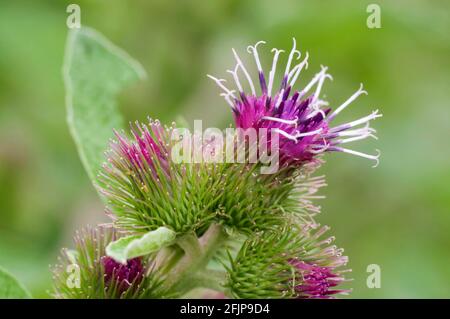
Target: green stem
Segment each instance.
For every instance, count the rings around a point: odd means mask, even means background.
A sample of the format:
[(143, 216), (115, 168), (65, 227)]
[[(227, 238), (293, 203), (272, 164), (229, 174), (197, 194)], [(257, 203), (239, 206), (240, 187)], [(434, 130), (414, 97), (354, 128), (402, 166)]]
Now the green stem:
[(188, 255), (193, 259), (198, 258), (200, 257), (202, 253), (202, 249), (200, 245), (200, 243), (196, 235), (192, 233), (193, 234), (189, 234), (183, 235), (178, 241), (177, 239), (177, 244), (183, 249), (186, 255)]
[(158, 269), (161, 273), (165, 273), (169, 271), (174, 267), (184, 254), (182, 249), (175, 245), (163, 248), (157, 255), (155, 259), (151, 268)]
[(192, 278), (192, 282), (195, 283), (195, 287), (207, 288), (218, 291), (224, 291), (223, 285), (226, 279), (227, 273), (223, 271), (206, 269), (205, 271), (197, 272)]
[(216, 251), (221, 247), (228, 236), (223, 229), (223, 226), (219, 224), (212, 224), (205, 233), (200, 239), (200, 244), (202, 248), (203, 252), (203, 261), (205, 262), (204, 267), (213, 256)]
[(227, 236), (220, 224), (212, 224), (201, 238), (199, 239), (193, 234), (186, 235), (180, 238), (177, 243), (184, 251), (184, 255), (167, 275), (164, 284), (167, 290), (179, 293), (184, 293), (196, 287), (204, 287), (222, 291), (223, 289), (221, 285), (224, 279), (225, 274), (205, 269), (208, 263), (215, 253), (223, 244)]

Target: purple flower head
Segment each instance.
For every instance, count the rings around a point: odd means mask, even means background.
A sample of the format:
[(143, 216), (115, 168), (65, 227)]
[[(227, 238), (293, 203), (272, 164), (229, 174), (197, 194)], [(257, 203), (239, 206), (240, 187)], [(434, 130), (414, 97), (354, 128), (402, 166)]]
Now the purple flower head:
[(351, 290), (335, 289), (333, 288), (339, 285), (346, 280), (339, 274), (341, 273), (335, 271), (334, 267), (322, 267), (315, 265), (311, 265), (301, 261), (292, 262), (301, 278), (302, 278), (301, 283), (295, 285), (294, 289), (300, 298), (331, 298), (332, 295), (339, 294), (347, 294)]
[(106, 256), (102, 258), (102, 262), (104, 269), (104, 281), (105, 285), (110, 285), (112, 281), (117, 287), (120, 293), (125, 291), (129, 289), (132, 285), (139, 285), (143, 278), (143, 271), (144, 271), (142, 262), (140, 258), (135, 258), (128, 261), (125, 265), (117, 262), (113, 259)]
[(162, 126), (159, 121), (150, 121), (148, 125), (137, 122), (131, 126), (131, 132), (132, 138), (129, 139), (124, 132), (118, 132), (114, 129), (115, 139), (110, 141), (110, 150), (106, 152), (107, 162), (103, 164), (103, 168), (99, 173), (99, 181), (98, 188), (100, 192), (110, 200), (117, 199), (123, 204), (124, 199), (130, 200), (130, 196), (122, 194), (118, 196), (117, 192), (124, 188), (118, 189), (117, 184), (131, 186), (136, 190), (147, 193), (149, 185), (145, 181), (152, 180), (158, 182), (160, 179), (169, 175), (170, 167), (170, 148), (167, 142), (167, 136), (169, 133), (166, 127)]
[(108, 157), (111, 164), (123, 171), (143, 171), (149, 168), (154, 171), (157, 165), (167, 170), (169, 156), (164, 141), (163, 134), (165, 134), (165, 130), (158, 121), (150, 121), (149, 125), (141, 124), (137, 122), (131, 129), (134, 140), (130, 142), (124, 135), (114, 130), (117, 140), (111, 142), (111, 151)]
[(309, 248), (296, 254), (295, 258), (290, 258), (288, 261), (293, 268), (295, 274), (292, 279), (292, 285), (297, 298), (332, 298), (333, 295), (340, 294), (347, 294), (352, 291), (348, 289), (336, 289), (335, 287), (350, 280), (344, 278), (344, 274), (352, 270), (344, 268), (348, 262), (348, 257), (343, 255), (343, 249), (330, 244), (335, 240), (334, 236), (323, 239), (323, 235), (329, 230), (329, 226), (323, 226), (313, 232), (310, 231), (318, 226), (312, 225), (303, 228), (304, 235), (309, 239), (303, 244)]
[[(280, 86), (276, 89), (274, 82), (278, 59), (283, 50), (273, 49), (274, 55), (272, 65), (267, 79), (260, 62), (257, 46), (266, 42), (260, 41), (253, 46), (249, 46), (247, 50), (254, 58), (258, 72), (260, 91), (256, 90), (251, 77), (235, 50), (232, 50), (237, 63), (234, 69), (228, 71), (233, 77), (237, 90), (231, 90), (224, 85), (225, 80), (208, 75), (224, 91), (221, 95), (231, 107), (236, 126), (243, 129), (253, 128), (257, 130), (264, 128), (273, 134), (278, 134), (280, 159), (282, 164), (293, 164), (300, 165), (313, 160), (317, 155), (327, 151), (340, 151), (367, 158), (375, 161), (375, 167), (378, 163), (379, 155), (370, 155), (342, 147), (342, 144), (370, 137), (376, 138), (374, 134), (375, 130), (369, 127), (369, 121), (382, 116), (377, 110), (360, 119), (336, 126), (330, 125), (336, 116), (342, 111), (361, 94), (367, 94), (361, 86), (353, 95), (333, 111), (328, 107), (328, 103), (320, 98), (321, 90), (325, 80), (333, 78), (327, 73), (327, 68), (322, 66), (321, 69), (305, 87), (300, 90), (294, 90), (294, 85), (302, 70), (308, 68), (308, 52), (303, 59), (292, 67), (293, 62), (300, 59), (301, 53), (296, 48), (296, 42), (293, 38), (293, 47), (289, 55)], [(244, 92), (244, 82), (248, 83), (249, 93)], [(244, 74), (244, 81), (240, 79), (239, 74)], [(309, 93), (314, 88), (314, 93)]]

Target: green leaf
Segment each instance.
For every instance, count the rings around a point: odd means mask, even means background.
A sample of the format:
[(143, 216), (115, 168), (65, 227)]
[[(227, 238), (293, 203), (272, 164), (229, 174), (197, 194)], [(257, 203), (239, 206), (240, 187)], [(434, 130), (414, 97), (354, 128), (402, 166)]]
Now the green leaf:
[(106, 248), (106, 254), (118, 262), (125, 264), (129, 259), (145, 255), (157, 251), (166, 246), (172, 244), (176, 236), (175, 232), (165, 227), (159, 227), (158, 229), (149, 232), (142, 236), (137, 235), (124, 237), (109, 244)]
[(67, 120), (84, 166), (92, 182), (96, 181), (96, 176), (104, 160), (104, 152), (107, 148), (109, 140), (112, 136), (113, 128), (119, 129), (123, 128), (123, 119), (118, 109), (116, 98), (117, 94), (127, 86), (134, 82), (147, 77), (141, 65), (97, 32), (91, 29), (84, 27), (80, 29), (72, 29), (69, 34), (66, 49), (64, 66), (63, 70), (66, 94)]
[(26, 299), (31, 298), (30, 294), (13, 276), (6, 271), (0, 267), (0, 299)]

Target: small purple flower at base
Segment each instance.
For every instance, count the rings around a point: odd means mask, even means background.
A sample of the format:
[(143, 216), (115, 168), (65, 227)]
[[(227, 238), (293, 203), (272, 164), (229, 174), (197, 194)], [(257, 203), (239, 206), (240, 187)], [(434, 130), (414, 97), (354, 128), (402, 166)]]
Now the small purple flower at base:
[[(266, 129), (273, 134), (278, 134), (280, 138), (279, 147), (280, 163), (287, 165), (300, 165), (312, 161), (317, 155), (327, 151), (338, 151), (352, 154), (374, 160), (378, 164), (379, 155), (371, 155), (344, 148), (338, 145), (371, 137), (375, 138), (375, 130), (369, 127), (369, 121), (382, 116), (377, 110), (365, 117), (348, 123), (332, 127), (331, 123), (334, 118), (361, 94), (367, 94), (362, 87), (342, 104), (333, 111), (328, 106), (327, 102), (319, 98), (324, 81), (333, 78), (327, 73), (327, 68), (322, 66), (321, 70), (301, 91), (295, 91), (293, 87), (302, 70), (308, 68), (308, 52), (302, 61), (291, 68), (292, 61), (301, 57), (300, 51), (296, 50), (296, 43), (295, 38), (293, 44), (279, 89), (272, 95), (272, 91), (278, 58), (282, 50), (272, 49), (274, 56), (267, 84), (258, 54), (257, 45), (266, 43), (262, 40), (254, 46), (248, 46), (247, 51), (253, 55), (258, 69), (258, 75), (261, 91), (257, 93), (249, 73), (233, 48), (233, 53), (237, 63), (234, 69), (227, 71), (232, 75), (238, 91), (228, 89), (224, 84), (225, 80), (208, 75), (224, 91), (221, 95), (231, 107), (236, 126), (243, 129)], [(239, 70), (243, 73), (252, 93), (246, 94), (238, 75)], [(316, 85), (315, 92), (306, 98), (306, 94)], [(270, 135), (268, 141), (270, 144)]]
[(335, 273), (333, 267), (322, 267), (308, 264), (301, 261), (296, 261), (292, 263), (301, 277), (302, 279), (301, 284), (295, 285), (294, 289), (298, 295), (298, 298), (304, 299), (315, 298), (332, 298), (336, 294), (348, 294), (350, 290), (336, 289), (332, 289), (346, 280), (340, 275), (340, 271)]
[(143, 278), (144, 267), (140, 258), (135, 258), (128, 261), (126, 265), (117, 262), (113, 259), (109, 257), (105, 256), (101, 258), (104, 270), (104, 280), (105, 286), (109, 286), (112, 282), (116, 285), (120, 293), (121, 293), (127, 290), (132, 286), (138, 286), (141, 282)]

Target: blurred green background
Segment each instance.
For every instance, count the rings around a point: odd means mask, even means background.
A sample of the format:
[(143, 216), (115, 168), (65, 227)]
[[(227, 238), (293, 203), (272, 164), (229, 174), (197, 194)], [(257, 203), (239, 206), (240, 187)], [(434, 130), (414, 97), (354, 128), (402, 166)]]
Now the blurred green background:
[[(230, 47), (238, 49), (246, 59), (245, 47), (263, 39), (271, 46), (290, 50), (292, 37), (296, 36), (301, 50), (310, 52), (310, 67), (302, 76), (303, 85), (323, 64), (328, 66), (335, 81), (326, 83), (325, 92), (332, 107), (343, 101), (363, 82), (370, 96), (361, 98), (342, 114), (340, 121), (355, 119), (378, 107), (385, 116), (373, 123), (378, 131), (379, 141), (365, 141), (351, 148), (371, 152), (377, 147), (383, 152), (379, 168), (372, 169), (369, 161), (343, 154), (330, 154), (321, 172), (326, 174), (329, 186), (321, 192), (328, 197), (321, 202), (323, 210), (320, 222), (331, 226), (339, 244), (349, 257), (354, 279), (352, 297), (413, 298), (450, 297), (450, 48), (450, 1), (353, 1), (254, 0), (250, 1), (80, 1), (82, 24), (94, 27), (141, 62), (148, 72), (148, 80), (132, 87), (120, 96), (121, 107), (128, 120), (143, 119), (148, 115), (169, 123), (181, 114), (189, 121), (202, 118), (208, 126), (225, 127), (232, 121), (228, 106), (218, 95), (218, 89), (206, 78), (205, 73), (224, 75), (225, 69), (234, 65)], [(60, 248), (70, 244), (74, 229), (106, 220), (102, 206), (81, 165), (65, 121), (64, 93), (61, 72), (66, 34), (67, 1), (10, 1), (0, 0), (0, 265), (12, 272), (29, 288), (35, 297), (47, 297), (52, 281), (47, 265), (55, 263)], [(381, 7), (382, 29), (369, 29), (366, 25), (368, 3), (378, 3)], [(378, 264), (381, 268), (381, 289), (369, 289), (366, 285), (368, 264)], [(272, 57), (267, 49), (261, 56)]]

